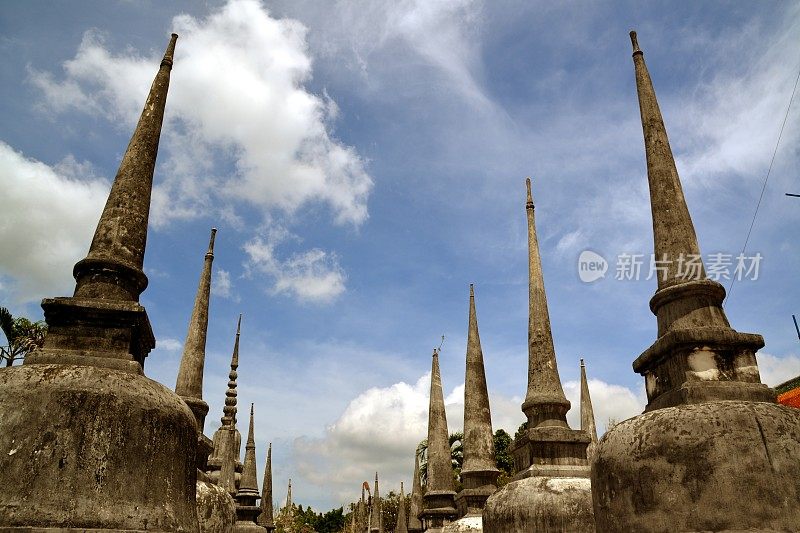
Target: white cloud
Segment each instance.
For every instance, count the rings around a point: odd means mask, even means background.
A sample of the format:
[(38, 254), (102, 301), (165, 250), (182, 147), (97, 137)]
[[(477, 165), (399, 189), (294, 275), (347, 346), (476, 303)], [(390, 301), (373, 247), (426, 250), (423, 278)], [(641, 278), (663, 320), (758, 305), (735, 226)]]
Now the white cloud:
[[(800, 39), (800, 10), (797, 5), (787, 5), (783, 27), (766, 29), (753, 24), (746, 25), (739, 34), (710, 37), (701, 35), (697, 37), (696, 48), (709, 51), (713, 62), (722, 67), (712, 79), (702, 85), (688, 98), (683, 94), (677, 122), (680, 143), (686, 150), (679, 159), (689, 183), (696, 182), (708, 187), (718, 187), (720, 178), (739, 180), (743, 177), (754, 182), (762, 181), (770, 161), (797, 75), (797, 61), (776, 61)], [(790, 115), (781, 143), (785, 151), (795, 145), (800, 129)]]
[(323, 303), (332, 301), (345, 290), (346, 276), (335, 255), (318, 248), (294, 253), (284, 260), (276, 256), (276, 248), (288, 239), (295, 237), (282, 228), (273, 228), (263, 237), (258, 235), (244, 245), (244, 250), (247, 255), (245, 266), (248, 274), (257, 273), (265, 274), (270, 281), (270, 291), (274, 294), (286, 294), (303, 301)]
[(221, 268), (215, 270), (213, 280), (211, 286), (211, 291), (213, 295), (225, 298), (231, 298), (231, 293), (232, 285), (229, 272)]
[(762, 382), (773, 387), (800, 375), (800, 356), (794, 355), (776, 356), (766, 353), (758, 352), (757, 357), (761, 379)]
[[(214, 208), (230, 217), (232, 204), (249, 203), (269, 212), (276, 209), (289, 214), (308, 203), (327, 204), (336, 223), (358, 225), (367, 219), (367, 199), (373, 184), (360, 155), (331, 136), (329, 123), (339, 111), (330, 97), (313, 95), (303, 86), (311, 77), (312, 67), (306, 44), (306, 28), (297, 20), (273, 18), (257, 0), (232, 0), (203, 20), (180, 14), (172, 22), (179, 36), (162, 141), (164, 177), (154, 189), (152, 222), (160, 226), (175, 218), (193, 218)], [(77, 109), (130, 125), (134, 124), (160, 60), (160, 51), (146, 58), (131, 50), (116, 55), (107, 50), (99, 32), (88, 31), (74, 58), (64, 63), (65, 79), (57, 82), (51, 73), (31, 71), (30, 80), (41, 90), (50, 111)]]
[(108, 192), (108, 183), (95, 176), (89, 163), (79, 163), (70, 155), (54, 167), (26, 157), (0, 140), (0, 173), (3, 177), (3, 190), (0, 196), (0, 243), (0, 271), (9, 278), (7, 289), (17, 302), (31, 302), (46, 296), (66, 295), (75, 284), (71, 274), (72, 266), (86, 254)]
[(177, 352), (181, 350), (183, 346), (181, 341), (173, 338), (165, 338), (157, 341), (158, 347), (164, 350), (171, 352)]

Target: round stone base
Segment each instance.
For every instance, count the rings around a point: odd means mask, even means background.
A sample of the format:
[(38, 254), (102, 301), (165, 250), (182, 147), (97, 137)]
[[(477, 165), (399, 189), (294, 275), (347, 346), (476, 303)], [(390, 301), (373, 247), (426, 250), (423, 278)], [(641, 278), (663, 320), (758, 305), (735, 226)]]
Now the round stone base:
[(579, 533), (595, 533), (595, 528), (592, 508), (591, 481), (587, 478), (537, 477), (523, 479), (509, 483), (490, 496), (483, 512), (483, 530), (487, 533), (550, 532)]
[(38, 528), (71, 528), (92, 530), (193, 532), (197, 530), (195, 507), (195, 455), (197, 432), (194, 417), (184, 402), (166, 387), (137, 373), (98, 367), (52, 364), (26, 364), (0, 370), (0, 529), (18, 526)]
[(605, 435), (597, 445), (592, 470), (592, 484), (597, 531), (610, 532), (723, 531), (727, 530), (800, 531), (800, 410), (767, 402), (715, 401), (654, 410), (620, 423)]
[(483, 531), (483, 518), (478, 514), (477, 516), (465, 516), (445, 526), (441, 529), (442, 533), (478, 533)]
[(224, 489), (210, 482), (198, 481), (196, 487), (196, 506), (200, 533), (231, 533), (236, 522), (235, 502), (229, 493)]

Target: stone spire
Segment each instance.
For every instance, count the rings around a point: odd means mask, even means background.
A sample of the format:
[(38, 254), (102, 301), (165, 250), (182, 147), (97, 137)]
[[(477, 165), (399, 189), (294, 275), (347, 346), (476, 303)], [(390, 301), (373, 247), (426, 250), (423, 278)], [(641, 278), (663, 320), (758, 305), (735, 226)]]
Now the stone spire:
[[(636, 83), (643, 128), (654, 235), (654, 249), (657, 260), (665, 259), (658, 280), (658, 289), (650, 302), (650, 308), (657, 317), (659, 340), (634, 361), (634, 370), (644, 376), (648, 400), (647, 410), (694, 401), (691, 396), (707, 399), (712, 388), (715, 399), (756, 399), (773, 402), (774, 397), (770, 389), (761, 384), (754, 352), (765, 345), (760, 335), (741, 333), (731, 329), (722, 306), (726, 291), (722, 285), (706, 278), (694, 227), (688, 210), (651, 79), (635, 34), (631, 32)], [(708, 347), (712, 344), (737, 345), (747, 353), (737, 357), (721, 356), (729, 361), (719, 367)], [(675, 353), (678, 344), (695, 344), (699, 349), (691, 355), (682, 349)], [(740, 381), (740, 387), (719, 387), (719, 381)], [(698, 265), (694, 270), (686, 263), (691, 258)], [(677, 355), (679, 368), (669, 361)]]
[(273, 513), (272, 482), (272, 448), (270, 442), (265, 466), (261, 502), (261, 511), (257, 523), (271, 532), (275, 529)]
[[(515, 439), (510, 451), (514, 458), (515, 473), (514, 480), (490, 496), (485, 505), (483, 515), (483, 528), (494, 533), (515, 533), (519, 531), (568, 531), (576, 533), (595, 533), (590, 477), (591, 471), (587, 456), (587, 447), (592, 440), (584, 431), (571, 429), (566, 422), (566, 413), (571, 405), (564, 395), (557, 369), (535, 224), (530, 178), (526, 181), (527, 193), (526, 211), (529, 231), (529, 356), (528, 390), (522, 409), (528, 418), (527, 428)], [(569, 487), (569, 490), (553, 491), (552, 486)]]
[(287, 494), (286, 505), (284, 509), (286, 516), (291, 518), (293, 515), (292, 491), (291, 477), (288, 482), (288, 490)]
[[(177, 35), (173, 33), (141, 115), (119, 167), (87, 256), (76, 264), (73, 269), (76, 285), (73, 298), (51, 298), (43, 300), (42, 304), (49, 333), (42, 349), (25, 359), (27, 363), (75, 364), (106, 367), (142, 373), (146, 356), (155, 346), (155, 340), (147, 313), (138, 303), (140, 295), (148, 283), (143, 267), (153, 177)], [(114, 331), (113, 337), (107, 337), (110, 330)]]
[(213, 252), (216, 228), (212, 228), (208, 250), (205, 255), (204, 264), (201, 274), (200, 279), (179, 368), (175, 391), (189, 406), (196, 418), (199, 432), (203, 432), (205, 417), (209, 409), (208, 405), (202, 398), (203, 377), (208, 320), (209, 299), (211, 284), (211, 275), (214, 256)]
[(383, 529), (381, 504), (381, 500), (379, 492), (378, 478), (378, 474), (376, 471), (375, 478), (374, 493), (372, 501), (370, 524), (370, 531), (373, 532), (383, 533)]
[(248, 435), (245, 448), (245, 456), (243, 466), (243, 471), (237, 495), (237, 499), (240, 496), (254, 497), (254, 500), (259, 498), (257, 480), (257, 474), (255, 458), (254, 421), (254, 405), (251, 403), (250, 417)]
[(591, 439), (591, 442), (587, 448), (587, 455), (590, 461), (593, 457), (594, 449), (598, 441), (594, 413), (589, 391), (584, 361), (581, 357), (580, 362), (581, 396), (581, 413), (581, 430), (587, 433)]
[(485, 501), (496, 489), (496, 482), (499, 472), (496, 466), (491, 417), (483, 357), (480, 341), (474, 295), (474, 287), (470, 283), (468, 331), (466, 358), (466, 370), (464, 396), (464, 459), (461, 475), (463, 487), (457, 498), (458, 515), (481, 514)]
[(406, 503), (404, 491), (403, 482), (401, 481), (400, 493), (400, 497), (397, 516), (396, 526), (393, 533), (408, 533), (406, 513)]
[(528, 419), (528, 427), (547, 426), (567, 427), (566, 414), (570, 407), (570, 403), (566, 398), (560, 381), (555, 354), (536, 230), (530, 178), (526, 178), (527, 194), (526, 207), (528, 226), (529, 266), (529, 315), (528, 338), (528, 385), (526, 397), (522, 409)]
[(147, 287), (147, 280), (143, 268), (153, 177), (177, 35), (173, 33), (136, 128), (121, 162), (104, 209), (94, 235), (87, 257), (74, 266), (74, 275), (77, 281), (74, 297), (138, 301), (140, 293)]
[[(696, 531), (795, 530), (800, 522), (800, 492), (795, 481), (800, 477), (800, 411), (775, 404), (774, 392), (761, 383), (755, 354), (764, 344), (762, 336), (732, 330), (721, 306), (726, 292), (720, 284), (704, 277), (695, 231), (684, 198), (653, 87), (635, 32), (631, 32), (634, 66), (644, 137), (656, 256), (664, 261), (657, 289), (649, 304), (658, 322), (658, 339), (633, 362), (634, 370), (644, 376), (648, 402), (645, 413), (617, 424), (597, 443), (592, 471), (592, 486), (597, 531), (620, 532)], [(694, 269), (686, 262), (693, 259)]]
[(409, 533), (418, 533), (424, 531), (419, 516), (423, 509), (422, 492), (419, 468), (419, 456), (415, 449), (415, 464), (412, 485), (412, 490), (409, 513), (408, 527)]
[(455, 493), (448, 430), (439, 364), (439, 356), (438, 351), (434, 349), (432, 359), (431, 382), (428, 427), (427, 479), (426, 490), (423, 500), (423, 506), (422, 517), (425, 521), (426, 531), (436, 531), (453, 520), (457, 514), (454, 504)]
[(241, 445), (241, 436), (236, 426), (237, 402), (237, 372), (239, 361), (239, 345), (242, 315), (240, 314), (238, 320), (234, 346), (230, 366), (229, 380), (227, 386), (225, 402), (220, 428), (215, 432), (213, 439), (213, 455), (208, 459), (209, 475), (212, 481), (229, 491), (232, 495), (236, 493), (237, 479), (236, 473), (242, 471), (242, 465), (239, 461), (239, 457)]
[(197, 432), (194, 417), (178, 394), (143, 376), (144, 358), (156, 344), (147, 314), (137, 300), (147, 284), (142, 268), (153, 174), (176, 37), (173, 35), (113, 184), (88, 257), (75, 265), (76, 289), (73, 297), (48, 298), (41, 302), (49, 329), (43, 347), (26, 358), (23, 365), (3, 369), (0, 384), (4, 399), (0, 403), (0, 449), (11, 452), (0, 457), (0, 530), (58, 530), (68, 525), (76, 530), (135, 531), (154, 524), (166, 531), (194, 531), (197, 526), (195, 498)]
[(261, 510), (260, 506), (255, 502), (260, 498), (257, 483), (257, 476), (255, 450), (253, 404), (251, 404), (249, 429), (248, 433), (244, 463), (241, 479), (236, 496), (236, 510), (237, 520), (234, 533), (263, 533), (264, 528), (256, 524), (256, 520)]
[(694, 274), (695, 279), (704, 279), (705, 277), (694, 227), (687, 207), (663, 120), (649, 73), (645, 64), (643, 54), (638, 44), (635, 32), (631, 32), (636, 80), (645, 145), (654, 237), (654, 246), (655, 258), (663, 269), (657, 276), (659, 289), (687, 281), (678, 271), (680, 258), (694, 256), (698, 261), (700, 271)]

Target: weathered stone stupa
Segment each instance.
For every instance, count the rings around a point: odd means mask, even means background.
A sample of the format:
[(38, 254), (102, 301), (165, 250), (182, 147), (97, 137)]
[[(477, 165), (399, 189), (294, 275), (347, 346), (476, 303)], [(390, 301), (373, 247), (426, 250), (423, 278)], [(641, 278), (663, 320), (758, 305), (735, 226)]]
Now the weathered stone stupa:
[(371, 503), (369, 532), (383, 533), (381, 501), (379, 490), (378, 477), (378, 473), (376, 472), (375, 477), (374, 492)]
[(393, 533), (408, 533), (407, 523), (408, 523), (406, 512), (406, 500), (404, 490), (403, 482), (401, 480), (400, 493), (400, 502), (398, 507), (398, 511), (396, 525)]
[(419, 467), (419, 456), (415, 449), (415, 464), (412, 485), (412, 492), (410, 500), (408, 523), (408, 533), (419, 533), (423, 531), (422, 523), (419, 517), (422, 511), (423, 506)]
[(241, 480), (236, 495), (236, 511), (237, 519), (234, 530), (235, 533), (263, 533), (266, 529), (256, 524), (256, 520), (261, 511), (261, 507), (255, 503), (260, 497), (257, 482), (254, 430), (254, 412), (253, 403), (251, 405), (248, 435), (245, 448), (245, 455)]
[(155, 344), (148, 316), (138, 299), (148, 284), (143, 269), (153, 177), (177, 35), (173, 34), (154, 80), (145, 105), (117, 173), (86, 258), (75, 264), (76, 289), (73, 297), (45, 299), (42, 303), (48, 331), (43, 348), (30, 355), (21, 366), (7, 368), (0, 372), (0, 497), (0, 530), (62, 531), (66, 528), (125, 531), (159, 528), (166, 531), (196, 531), (195, 496), (197, 429), (193, 414), (177, 394), (143, 375), (144, 359)]
[(429, 405), (427, 467), (427, 475), (426, 490), (423, 496), (423, 507), (421, 517), (425, 531), (436, 532), (456, 518), (454, 481), (451, 460), (451, 454), (439, 363), (439, 356), (438, 351), (434, 349), (432, 359), (431, 384)]
[(237, 402), (237, 371), (239, 363), (239, 346), (242, 314), (238, 319), (235, 340), (230, 367), (229, 379), (220, 427), (215, 433), (213, 439), (213, 452), (208, 461), (208, 475), (211, 481), (226, 490), (232, 495), (236, 494), (243, 466), (239, 459), (241, 447), (241, 435), (236, 426)]
[(529, 358), (528, 389), (522, 409), (527, 417), (527, 429), (514, 443), (512, 449), (516, 473), (514, 480), (492, 495), (486, 503), (483, 516), (484, 530), (494, 533), (514, 533), (523, 531), (580, 533), (595, 531), (589, 478), (590, 470), (586, 450), (591, 439), (584, 431), (570, 429), (565, 418), (571, 404), (565, 397), (559, 377), (554, 349), (535, 224), (530, 179), (526, 179), (529, 253)]
[(264, 474), (261, 501), (261, 512), (258, 517), (257, 523), (264, 528), (270, 533), (275, 530), (273, 510), (272, 485), (272, 451), (271, 442), (269, 445)]
[(497, 490), (496, 482), (500, 473), (496, 466), (490, 408), (483, 357), (480, 341), (474, 295), (474, 286), (470, 285), (464, 402), (464, 431), (463, 444), (464, 458), (461, 474), (463, 489), (456, 495), (456, 505), (460, 519), (445, 527), (442, 532), (482, 531), (482, 514), (487, 498)]
[(206, 473), (208, 456), (213, 450), (212, 441), (203, 434), (204, 420), (209, 408), (202, 398), (202, 390), (205, 356), (214, 244), (216, 229), (212, 228), (208, 250), (205, 255), (201, 273), (177, 378), (176, 392), (187, 404), (195, 416), (197, 424), (197, 436), (198, 440), (196, 458), (197, 473), (196, 492), (196, 507), (200, 533), (215, 533), (229, 531), (235, 522), (235, 502), (226, 490), (211, 482)]
[(580, 402), (581, 430), (585, 432), (590, 437), (591, 441), (587, 448), (587, 457), (591, 463), (594, 456), (594, 451), (598, 441), (595, 418), (593, 412), (593, 408), (589, 391), (584, 360), (580, 358), (580, 379), (581, 393)]
[(764, 344), (762, 336), (733, 331), (722, 307), (726, 290), (718, 283), (706, 278), (702, 262), (696, 272), (683, 272), (681, 259), (700, 259), (699, 248), (652, 83), (635, 32), (631, 32), (636, 79), (644, 136), (656, 258), (665, 267), (658, 279), (658, 288), (649, 304), (658, 321), (658, 340), (634, 361), (634, 370), (644, 376), (648, 401), (645, 413), (616, 425), (598, 443), (592, 474), (595, 512), (599, 532), (723, 531), (735, 530), (800, 531), (800, 411), (776, 404), (773, 391), (761, 383), (755, 354)]

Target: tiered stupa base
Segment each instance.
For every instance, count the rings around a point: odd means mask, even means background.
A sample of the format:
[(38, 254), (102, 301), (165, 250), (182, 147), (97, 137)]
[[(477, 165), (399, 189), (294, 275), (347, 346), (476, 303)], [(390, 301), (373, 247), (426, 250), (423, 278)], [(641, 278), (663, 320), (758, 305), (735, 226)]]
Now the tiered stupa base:
[(595, 513), (598, 531), (611, 533), (636, 531), (644, 533), (674, 531), (800, 531), (800, 410), (765, 402), (729, 401), (711, 401), (702, 403), (658, 409), (619, 423), (598, 442), (592, 473)]

